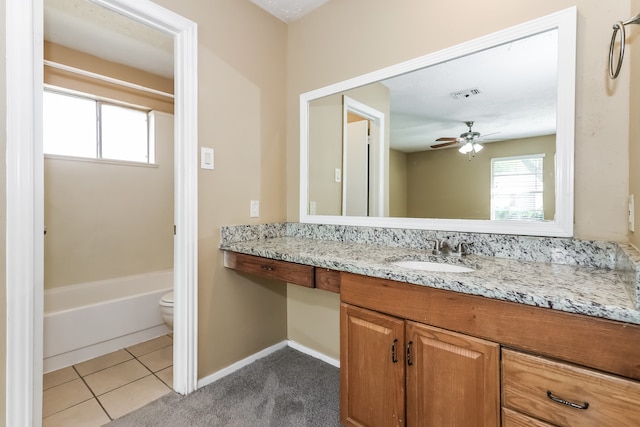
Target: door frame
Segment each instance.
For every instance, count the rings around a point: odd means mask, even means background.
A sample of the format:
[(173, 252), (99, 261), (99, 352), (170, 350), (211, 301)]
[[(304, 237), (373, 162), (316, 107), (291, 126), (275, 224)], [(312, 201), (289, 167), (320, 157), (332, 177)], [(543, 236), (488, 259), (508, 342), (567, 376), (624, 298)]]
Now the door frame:
[[(388, 180), (385, 173), (388, 154), (388, 148), (385, 142), (385, 114), (370, 106), (356, 100), (343, 94), (343, 158), (346, 157), (346, 140), (348, 120), (348, 115), (350, 112), (366, 119), (370, 121), (371, 130), (371, 137), (369, 141), (370, 149), (369, 170), (370, 185), (369, 216), (388, 216), (387, 202), (384, 197), (387, 192)], [(344, 216), (346, 202), (345, 182), (348, 178), (343, 163), (343, 190), (342, 211)]]
[[(6, 40), (6, 338), (6, 426), (40, 426), (42, 421), (44, 239), (44, 167), (42, 145), (43, 32), (43, 0), (5, 0)], [(174, 217), (177, 231), (174, 240), (174, 390), (182, 394), (187, 394), (197, 389), (197, 279), (198, 275), (197, 180), (198, 138), (197, 27), (195, 23), (148, 0), (89, 0), (166, 33), (174, 38), (175, 124)]]

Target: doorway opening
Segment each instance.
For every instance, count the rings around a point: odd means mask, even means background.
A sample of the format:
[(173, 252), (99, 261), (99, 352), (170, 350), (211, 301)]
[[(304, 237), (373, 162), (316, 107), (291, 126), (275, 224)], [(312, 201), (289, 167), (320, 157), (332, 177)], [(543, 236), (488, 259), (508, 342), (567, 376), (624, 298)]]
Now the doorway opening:
[[(43, 6), (42, 1), (7, 0), (6, 52), (7, 70), (6, 78), (7, 98), (7, 195), (6, 276), (7, 300), (6, 425), (40, 425), (42, 416), (42, 398), (43, 346), (42, 335), (43, 313), (43, 256), (44, 238), (42, 122), (42, 74)], [(174, 390), (185, 395), (197, 389), (197, 85), (197, 24), (149, 1), (91, 0), (98, 4), (171, 35), (174, 40), (175, 68), (175, 196), (174, 279), (175, 299), (174, 322)]]
[(386, 197), (388, 182), (386, 171), (388, 162), (388, 158), (384, 135), (385, 114), (348, 96), (343, 96), (343, 153), (342, 166), (342, 215), (379, 217), (388, 215), (388, 201)]

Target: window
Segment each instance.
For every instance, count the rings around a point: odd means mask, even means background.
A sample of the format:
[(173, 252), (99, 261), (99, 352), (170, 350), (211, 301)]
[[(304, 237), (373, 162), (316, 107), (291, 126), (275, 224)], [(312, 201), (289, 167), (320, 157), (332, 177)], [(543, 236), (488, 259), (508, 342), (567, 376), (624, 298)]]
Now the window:
[(44, 153), (58, 155), (88, 158), (119, 160), (148, 163), (154, 163), (153, 147), (150, 147), (148, 123), (148, 111), (118, 105), (81, 96), (46, 90), (43, 99), (43, 145)]
[(543, 166), (544, 154), (513, 157), (495, 158), (491, 159), (491, 220), (519, 220), (544, 221), (543, 192)]

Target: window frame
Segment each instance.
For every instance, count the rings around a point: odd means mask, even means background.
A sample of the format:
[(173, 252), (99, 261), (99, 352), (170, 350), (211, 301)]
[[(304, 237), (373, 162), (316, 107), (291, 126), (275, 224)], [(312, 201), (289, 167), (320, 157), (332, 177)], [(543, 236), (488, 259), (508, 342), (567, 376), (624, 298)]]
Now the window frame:
[[(94, 161), (98, 162), (150, 166), (157, 166), (156, 157), (156, 147), (151, 147), (152, 143), (155, 144), (152, 140), (152, 109), (112, 99), (96, 96), (86, 93), (44, 84), (43, 91), (58, 95), (78, 98), (86, 100), (93, 101), (95, 105), (95, 121), (96, 130), (95, 149), (95, 157), (89, 157), (77, 156), (69, 154), (58, 154), (48, 153), (43, 151), (44, 156), (48, 158), (56, 158), (83, 161)], [(105, 104), (111, 106), (142, 112), (146, 115), (146, 153), (147, 161), (105, 158), (102, 155), (103, 144), (102, 125), (102, 108)]]

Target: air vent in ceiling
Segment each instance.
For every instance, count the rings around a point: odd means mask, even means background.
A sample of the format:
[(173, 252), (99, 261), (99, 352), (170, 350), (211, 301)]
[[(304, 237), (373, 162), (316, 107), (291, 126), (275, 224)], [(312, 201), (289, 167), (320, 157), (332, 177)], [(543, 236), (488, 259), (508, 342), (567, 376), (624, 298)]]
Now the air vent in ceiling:
[(477, 88), (471, 88), (473, 89), (468, 89), (460, 91), (454, 92), (450, 94), (453, 98), (458, 99), (463, 99), (480, 94), (482, 92)]

